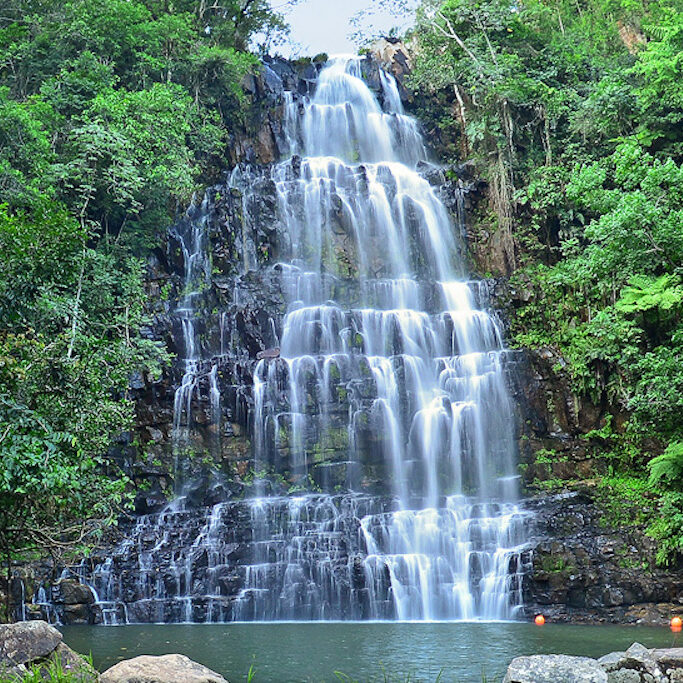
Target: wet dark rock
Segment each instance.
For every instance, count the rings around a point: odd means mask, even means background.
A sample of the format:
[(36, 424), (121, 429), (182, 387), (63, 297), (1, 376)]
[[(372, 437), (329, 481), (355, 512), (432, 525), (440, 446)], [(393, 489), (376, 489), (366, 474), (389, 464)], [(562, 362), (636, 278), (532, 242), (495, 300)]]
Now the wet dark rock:
[(258, 352), (256, 355), (257, 360), (266, 359), (274, 359), (280, 356), (280, 348), (274, 348)]
[(664, 625), (672, 613), (678, 613), (683, 600), (683, 584), (679, 572), (659, 570), (655, 564), (655, 545), (638, 526), (615, 528), (606, 525), (600, 508), (588, 493), (575, 492), (553, 496), (539, 497), (529, 502), (529, 506), (535, 513), (532, 529), (533, 568), (525, 584), (525, 603), (528, 616), (541, 612), (554, 621), (640, 623)]
[(62, 579), (56, 585), (53, 591), (53, 595), (55, 595), (55, 602), (60, 602), (68, 605), (91, 604), (95, 601), (91, 588), (72, 579)]

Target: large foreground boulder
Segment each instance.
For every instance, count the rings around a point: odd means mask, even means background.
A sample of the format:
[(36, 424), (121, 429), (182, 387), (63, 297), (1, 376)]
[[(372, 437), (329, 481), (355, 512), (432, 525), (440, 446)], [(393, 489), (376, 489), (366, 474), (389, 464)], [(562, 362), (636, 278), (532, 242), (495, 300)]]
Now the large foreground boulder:
[(55, 650), (62, 640), (62, 634), (56, 629), (43, 621), (31, 621), (5, 625), (0, 625), (0, 662), (7, 664), (11, 662), (14, 666), (25, 664), (46, 657)]
[(51, 680), (51, 673), (60, 668), (64, 673), (71, 674), (73, 680), (82, 683), (89, 683), (99, 681), (99, 675), (85, 660), (62, 642), (62, 634), (56, 629), (43, 621), (36, 620), (0, 626), (0, 678), (9, 679), (16, 678), (21, 681), (25, 674), (35, 668), (40, 669), (42, 676), (45, 680)]
[(608, 675), (595, 659), (584, 657), (577, 657), (562, 655), (535, 655), (515, 658), (510, 665), (504, 679), (503, 683), (608, 683)]
[(624, 652), (613, 652), (597, 660), (584, 657), (573, 657), (561, 655), (539, 655), (517, 658), (512, 661), (504, 679), (504, 683), (627, 683), (683, 683), (683, 648), (648, 649), (639, 643), (635, 643)]
[(110, 668), (103, 673), (101, 679), (102, 683), (180, 683), (227, 683), (226, 679), (206, 667), (191, 660), (183, 655), (173, 654), (161, 656), (141, 656), (120, 662)]

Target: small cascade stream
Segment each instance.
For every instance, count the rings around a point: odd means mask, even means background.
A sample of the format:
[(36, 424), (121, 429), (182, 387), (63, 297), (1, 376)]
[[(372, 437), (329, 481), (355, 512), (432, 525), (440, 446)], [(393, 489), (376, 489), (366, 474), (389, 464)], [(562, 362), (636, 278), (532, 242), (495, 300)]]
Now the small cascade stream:
[[(528, 568), (526, 513), (518, 503), (514, 410), (506, 388), (509, 356), (496, 318), (488, 312), (487, 283), (469, 279), (466, 267), (462, 202), (454, 218), (420, 170), (431, 168), (417, 122), (405, 114), (395, 79), (380, 69), (378, 95), (363, 81), (360, 57), (332, 58), (321, 72), (312, 97), (285, 92), (283, 135), (289, 158), (271, 167), (269, 180), (275, 189), (278, 236), (277, 263), (270, 266), (284, 298), (283, 316), (269, 318), (269, 335), (275, 345), (253, 363), (249, 418), (253, 462), (251, 496), (200, 509), (188, 505), (183, 493), (161, 513), (141, 516), (114, 556), (96, 567), (88, 581), (107, 611), (107, 623), (188, 621), (385, 619), (430, 620), (514, 619), (521, 607), (523, 577)], [(197, 330), (199, 305), (212, 273), (207, 234), (208, 196), (174, 228), (184, 262), (184, 288), (174, 315), (181, 325), (184, 344), (183, 375), (174, 396), (173, 439), (177, 459), (185, 457), (194, 402), (202, 391), (218, 440), (223, 400), (218, 362), (230, 344), (229, 315), (215, 312), (220, 351), (206, 359)], [(237, 167), (230, 182), (243, 196), (243, 225), (253, 225), (248, 169)], [(254, 269), (254, 244), (243, 244), (241, 273)]]
[(201, 370), (200, 363), (200, 351), (197, 336), (195, 320), (197, 315), (196, 300), (201, 297), (202, 287), (209, 283), (211, 276), (206, 231), (208, 197), (204, 197), (203, 201), (198, 205), (193, 202), (185, 217), (174, 229), (176, 239), (181, 246), (185, 274), (183, 288), (175, 314), (180, 319), (184, 346), (184, 369), (181, 382), (175, 393), (173, 415), (173, 436), (174, 448), (179, 449), (187, 440), (189, 427), (191, 422), (192, 403)]

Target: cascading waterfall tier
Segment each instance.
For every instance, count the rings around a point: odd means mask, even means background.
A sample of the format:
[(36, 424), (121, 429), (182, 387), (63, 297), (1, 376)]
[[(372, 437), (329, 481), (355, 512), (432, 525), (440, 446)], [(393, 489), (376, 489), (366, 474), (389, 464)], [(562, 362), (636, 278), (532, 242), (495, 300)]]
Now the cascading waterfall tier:
[[(497, 321), (487, 311), (487, 286), (468, 279), (464, 264), (461, 215), (454, 221), (430, 183), (419, 172), (428, 157), (416, 122), (404, 114), (395, 78), (381, 71), (379, 100), (363, 79), (359, 57), (332, 59), (322, 71), (312, 98), (285, 93), (283, 135), (290, 158), (272, 167), (269, 181), (275, 188), (278, 229), (277, 264), (271, 267), (285, 299), (285, 314), (271, 321), (273, 346), (254, 364), (250, 424), (253, 448), (253, 498), (219, 503), (207, 511), (190, 507), (182, 496), (162, 513), (143, 517), (112, 559), (99, 565), (88, 579), (100, 600), (108, 606), (108, 622), (361, 619), (513, 619), (522, 605), (522, 579), (526, 570), (525, 511), (517, 504), (514, 410), (506, 388), (507, 355)], [(177, 230), (185, 262), (185, 289), (177, 311), (185, 342), (184, 376), (176, 393), (174, 431), (177, 450), (187, 436), (194, 395), (203, 387), (213, 420), (220, 419), (221, 398), (216, 363), (203, 357), (195, 329), (196, 305), (211, 269), (207, 256), (206, 205), (195, 208)], [(245, 168), (236, 168), (230, 183), (244, 194), (244, 225), (257, 223), (249, 198), (252, 184)], [(243, 250), (243, 269), (253, 268), (253, 244)], [(220, 355), (225, 354), (224, 315), (220, 313)], [(289, 486), (290, 495), (274, 494)]]
[[(286, 227), (281, 271), (290, 306), (283, 322), (279, 359), (261, 360), (254, 373), (256, 461), (263, 470), (279, 469), (286, 456), (292, 478), (306, 482), (313, 468), (330, 470), (326, 483), (358, 490), (371, 464), (356, 446), (361, 431), (376, 434), (369, 458), (380, 461), (393, 502), (387, 511), (370, 502), (358, 513), (360, 564), (349, 564), (349, 572), (362, 571), (363, 597), (338, 594), (335, 578), (324, 571), (339, 542), (353, 538), (354, 529), (345, 528), (343, 505), (332, 498), (312, 499), (310, 509), (300, 502), (275, 524), (267, 511), (279, 503), (264, 498), (253, 502), (254, 532), (259, 538), (238, 607), (243, 618), (334, 618), (354, 612), (343, 601), (356, 599), (370, 618), (429, 619), (512, 618), (520, 605), (524, 515), (517, 506), (513, 414), (504, 381), (505, 352), (498, 326), (490, 315), (477, 307), (479, 284), (466, 281), (452, 222), (432, 187), (414, 168), (427, 154), (415, 121), (404, 114), (394, 78), (381, 71), (385, 110), (363, 81), (358, 58), (338, 58), (321, 73), (315, 95), (299, 109), (288, 99), (286, 127), (293, 158), (274, 169), (281, 219)], [(315, 599), (298, 603), (292, 593), (307, 584)], [(315, 456), (336, 450), (336, 454), (320, 466)], [(318, 521), (315, 532), (305, 525), (311, 514)], [(345, 425), (338, 407), (347, 407)]]

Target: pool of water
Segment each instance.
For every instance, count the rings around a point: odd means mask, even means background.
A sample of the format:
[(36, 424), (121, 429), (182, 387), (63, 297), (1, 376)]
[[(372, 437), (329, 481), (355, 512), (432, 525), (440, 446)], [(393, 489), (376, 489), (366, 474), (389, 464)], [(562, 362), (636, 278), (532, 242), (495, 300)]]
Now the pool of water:
[(182, 653), (220, 673), (232, 683), (246, 680), (249, 669), (253, 666), (253, 683), (368, 681), (435, 682), (439, 676), (441, 683), (459, 682), (474, 683), (500, 681), (510, 660), (522, 654), (558, 653), (598, 657), (611, 651), (625, 649), (636, 640), (649, 647), (683, 647), (682, 636), (664, 628), (559, 625), (547, 624), (543, 627), (520, 623), (429, 623), (307, 622), (303, 623), (233, 623), (222, 625), (139, 625), (112, 627), (64, 627), (65, 642), (79, 653), (92, 653), (95, 666), (102, 670), (121, 660), (144, 654)]

